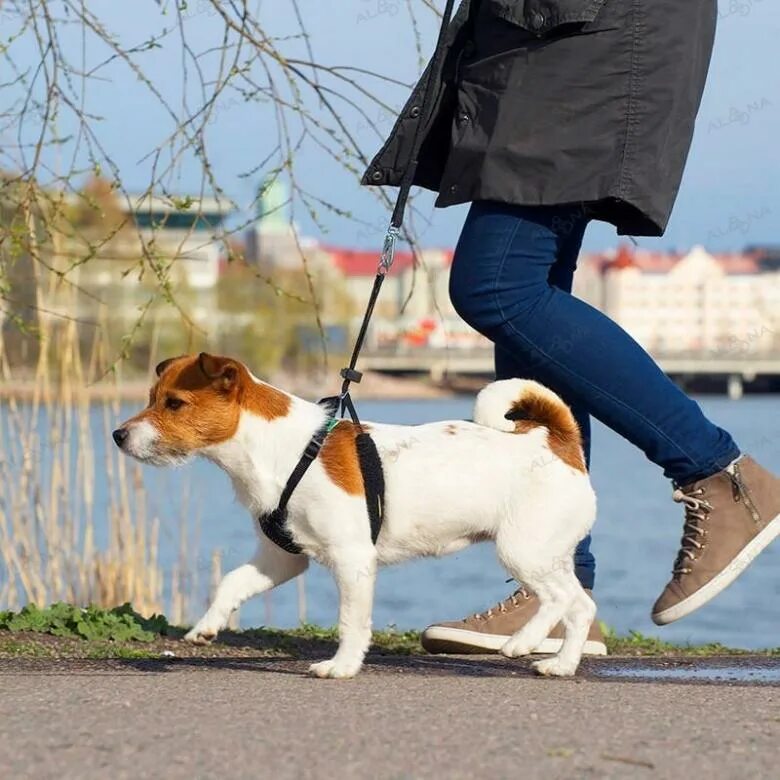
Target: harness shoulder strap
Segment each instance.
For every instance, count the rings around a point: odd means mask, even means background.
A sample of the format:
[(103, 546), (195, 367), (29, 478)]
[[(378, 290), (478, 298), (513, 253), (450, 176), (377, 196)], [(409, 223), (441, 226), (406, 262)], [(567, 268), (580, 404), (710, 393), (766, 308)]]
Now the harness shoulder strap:
[(356, 436), (356, 449), (364, 484), (365, 496), (370, 523), (372, 542), (376, 544), (382, 525), (384, 513), (385, 484), (382, 464), (376, 445), (370, 435), (364, 431)]
[(318, 402), (328, 411), (328, 419), (313, 435), (286, 483), (276, 509), (258, 518), (261, 529), (268, 539), (283, 549), (293, 554), (301, 554), (303, 549), (295, 542), (286, 526), (287, 516), (287, 506), (292, 495), (303, 477), (311, 465), (318, 456), (328, 434), (336, 424), (335, 414), (338, 409), (339, 399), (335, 397), (327, 397)]

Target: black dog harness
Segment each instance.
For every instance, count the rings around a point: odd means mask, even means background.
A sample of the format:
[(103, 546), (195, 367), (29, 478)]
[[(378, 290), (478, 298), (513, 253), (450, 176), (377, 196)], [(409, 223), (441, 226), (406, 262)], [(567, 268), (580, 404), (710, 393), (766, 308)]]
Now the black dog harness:
[[(278, 505), (273, 511), (259, 517), (260, 528), (268, 539), (289, 553), (298, 554), (302, 553), (302, 549), (294, 540), (286, 524), (287, 518), (287, 506), (294, 491), (310, 466), (318, 456), (329, 434), (339, 423), (334, 414), (342, 402), (339, 397), (328, 397), (318, 402), (330, 412), (326, 423), (318, 429), (307, 445), (302, 455), (284, 487)], [(372, 542), (376, 544), (381, 529), (384, 511), (384, 501), (385, 487), (382, 464), (375, 444), (370, 435), (361, 429), (355, 439), (356, 450), (364, 485), (365, 497), (370, 524)]]
[(335, 413), (348, 411), (359, 431), (355, 439), (356, 449), (363, 480), (372, 540), (376, 544), (381, 528), (384, 511), (385, 484), (381, 461), (374, 443), (369, 434), (363, 430), (349, 392), (350, 383), (361, 381), (362, 373), (356, 370), (356, 365), (382, 284), (393, 263), (396, 240), (400, 234), (405, 209), (417, 166), (418, 157), (424, 138), (422, 128), (426, 128), (433, 111), (433, 87), (441, 77), (446, 37), (454, 5), (454, 0), (446, 0), (436, 46), (429, 71), (421, 104), (421, 117), (415, 128), (410, 161), (400, 183), (398, 195), (386, 234), (373, 287), (348, 367), (340, 371), (343, 382), (340, 395), (322, 399), (319, 403), (328, 410), (328, 420), (311, 438), (285, 486), (276, 509), (259, 518), (260, 526), (266, 537), (283, 549), (294, 554), (300, 554), (302, 550), (292, 537), (286, 525), (288, 503), (294, 491), (310, 466), (317, 457), (328, 435), (339, 424)]

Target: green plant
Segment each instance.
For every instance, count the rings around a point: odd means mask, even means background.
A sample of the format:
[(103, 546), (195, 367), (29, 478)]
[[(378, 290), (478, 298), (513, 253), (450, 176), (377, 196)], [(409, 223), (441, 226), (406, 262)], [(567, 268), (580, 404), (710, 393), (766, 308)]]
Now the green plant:
[(60, 602), (42, 609), (33, 604), (29, 604), (16, 613), (8, 611), (0, 613), (0, 628), (15, 632), (25, 631), (50, 634), (55, 636), (80, 638), (88, 641), (103, 640), (122, 642), (132, 641), (151, 642), (158, 636), (168, 633), (169, 627), (166, 617), (154, 614), (151, 618), (144, 618), (133, 610), (129, 603), (112, 609), (102, 609), (92, 605), (83, 608)]

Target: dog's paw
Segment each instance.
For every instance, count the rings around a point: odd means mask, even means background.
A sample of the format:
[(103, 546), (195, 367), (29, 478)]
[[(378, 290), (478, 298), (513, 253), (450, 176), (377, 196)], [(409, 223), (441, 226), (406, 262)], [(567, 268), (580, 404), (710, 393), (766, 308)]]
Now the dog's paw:
[(509, 658), (515, 658), (530, 655), (535, 648), (521, 637), (518, 638), (512, 637), (501, 647), (500, 651), (503, 655)]
[(565, 661), (556, 656), (552, 656), (535, 662), (531, 665), (537, 673), (544, 676), (551, 676), (562, 677), (573, 676), (577, 669), (578, 664)]
[(309, 674), (321, 678), (331, 678), (346, 679), (354, 677), (359, 671), (362, 665), (361, 661), (345, 661), (334, 658), (312, 664), (309, 668)]
[(212, 643), (216, 638), (218, 632), (213, 629), (202, 627), (197, 625), (184, 636), (184, 640), (192, 644), (199, 645), (207, 645)]

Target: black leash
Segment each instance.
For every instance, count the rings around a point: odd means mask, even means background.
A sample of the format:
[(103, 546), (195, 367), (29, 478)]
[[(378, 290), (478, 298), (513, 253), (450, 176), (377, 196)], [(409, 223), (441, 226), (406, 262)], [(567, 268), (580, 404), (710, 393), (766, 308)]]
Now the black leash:
[(433, 88), (440, 78), (443, 65), (445, 42), (455, 0), (446, 0), (436, 46), (424, 88), (419, 120), (415, 129), (410, 161), (401, 180), (398, 195), (384, 240), (378, 268), (367, 306), (348, 366), (339, 371), (343, 380), (340, 395), (323, 398), (319, 402), (328, 412), (328, 420), (313, 435), (284, 487), (277, 508), (259, 518), (261, 529), (268, 539), (289, 553), (300, 554), (302, 550), (292, 537), (286, 526), (287, 506), (292, 495), (308, 469), (317, 457), (329, 433), (339, 423), (335, 415), (347, 412), (359, 431), (354, 440), (363, 479), (371, 530), (372, 541), (376, 543), (381, 528), (384, 509), (384, 480), (381, 461), (375, 445), (369, 434), (360, 428), (360, 421), (350, 394), (350, 384), (361, 382), (362, 374), (356, 367), (383, 282), (393, 264), (396, 244), (402, 225), (407, 202), (418, 164), (418, 157), (424, 138), (424, 130), (434, 110)]
[(356, 370), (357, 363), (383, 282), (393, 263), (396, 243), (399, 236), (408, 199), (418, 164), (418, 157), (424, 138), (424, 129), (427, 125), (434, 109), (433, 88), (440, 78), (444, 59), (445, 42), (454, 6), (454, 0), (447, 0), (443, 13), (435, 50), (424, 89), (419, 120), (414, 132), (410, 161), (400, 182), (398, 195), (384, 241), (377, 272), (364, 316), (354, 347), (349, 365), (340, 371), (343, 382), (339, 398), (342, 417), (346, 409), (355, 423), (359, 425), (359, 419), (350, 395), (349, 389), (352, 382), (359, 383), (362, 378), (362, 372)]

